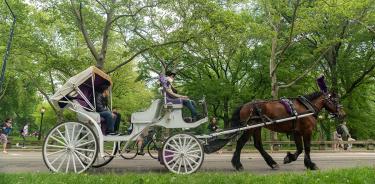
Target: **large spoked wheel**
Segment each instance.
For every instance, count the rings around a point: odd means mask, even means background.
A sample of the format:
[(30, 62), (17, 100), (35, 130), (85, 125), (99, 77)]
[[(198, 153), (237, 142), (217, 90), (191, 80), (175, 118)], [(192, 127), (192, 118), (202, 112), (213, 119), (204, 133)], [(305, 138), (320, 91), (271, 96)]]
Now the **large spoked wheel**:
[(162, 157), (165, 167), (170, 171), (177, 174), (188, 174), (196, 172), (200, 168), (202, 164), (204, 159), (204, 155), (203, 148), (198, 139), (192, 135), (186, 134), (177, 134), (168, 138), (165, 142), (163, 146), (162, 153)]
[(147, 149), (150, 156), (154, 159), (158, 159), (158, 158), (159, 150), (160, 152), (162, 146), (161, 143), (157, 142), (154, 140), (153, 140), (147, 145)]
[(62, 172), (69, 173), (67, 172), (81, 173), (88, 169), (95, 161), (96, 156), (97, 158), (98, 146), (98, 141), (92, 128), (82, 123), (78, 122), (65, 122), (55, 126), (48, 134), (44, 142), (43, 149), (43, 159), (46, 165), (51, 171), (56, 172)]
[(137, 141), (131, 141), (130, 143), (129, 141), (127, 148), (124, 148), (124, 147), (126, 144), (126, 142), (121, 142), (120, 146), (120, 150), (119, 152), (121, 157), (125, 159), (133, 159), (137, 156), (138, 152), (138, 146)]
[(92, 167), (97, 168), (102, 167), (106, 165), (111, 162), (114, 158), (116, 154), (118, 151), (118, 146), (119, 142), (105, 142), (104, 145), (104, 151), (105, 157), (101, 157), (101, 156), (98, 151), (98, 155), (95, 161), (92, 165)]

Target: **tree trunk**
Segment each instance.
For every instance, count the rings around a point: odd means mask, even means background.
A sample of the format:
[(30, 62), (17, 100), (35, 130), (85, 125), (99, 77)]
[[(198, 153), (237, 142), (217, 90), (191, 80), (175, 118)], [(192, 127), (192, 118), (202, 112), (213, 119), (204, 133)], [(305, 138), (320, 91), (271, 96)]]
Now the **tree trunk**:
[[(276, 72), (276, 58), (277, 40), (277, 31), (276, 34), (272, 39), (271, 55), (270, 60), (270, 69), (271, 87), (271, 93), (273, 100), (278, 99), (278, 88)], [(277, 139), (277, 133), (272, 131), (270, 131), (271, 142), (272, 141), (276, 141)], [(274, 150), (274, 146), (275, 145), (271, 144), (271, 148), (269, 148), (273, 151)]]
[(224, 128), (228, 128), (230, 127), (229, 116), (229, 99), (228, 97), (224, 97)]

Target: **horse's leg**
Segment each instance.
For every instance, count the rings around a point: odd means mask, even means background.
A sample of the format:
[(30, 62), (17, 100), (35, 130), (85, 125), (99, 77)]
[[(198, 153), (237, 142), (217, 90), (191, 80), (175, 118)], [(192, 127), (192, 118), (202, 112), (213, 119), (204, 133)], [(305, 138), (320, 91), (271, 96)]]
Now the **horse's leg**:
[(294, 135), (294, 139), (296, 147), (296, 152), (293, 154), (292, 154), (289, 152), (287, 152), (287, 154), (284, 159), (284, 164), (290, 163), (297, 160), (298, 156), (302, 153), (303, 149), (303, 147), (302, 136), (297, 132), (295, 132)]
[(256, 130), (255, 128), (253, 135), (254, 141), (254, 145), (255, 147), (260, 153), (268, 165), (273, 169), (278, 169), (279, 167), (279, 166), (268, 153), (264, 150), (261, 140), (261, 128), (257, 128)]
[(241, 151), (244, 146), (249, 139), (250, 135), (250, 131), (245, 131), (242, 135), (238, 140), (236, 145), (236, 149), (234, 153), (231, 161), (234, 168), (238, 171), (244, 170), (243, 169), (243, 167), (240, 161), (240, 157)]
[(311, 133), (303, 135), (304, 148), (305, 152), (304, 163), (308, 170), (309, 169), (313, 170), (317, 170), (319, 169), (316, 165), (316, 164), (312, 162), (310, 157), (311, 141)]

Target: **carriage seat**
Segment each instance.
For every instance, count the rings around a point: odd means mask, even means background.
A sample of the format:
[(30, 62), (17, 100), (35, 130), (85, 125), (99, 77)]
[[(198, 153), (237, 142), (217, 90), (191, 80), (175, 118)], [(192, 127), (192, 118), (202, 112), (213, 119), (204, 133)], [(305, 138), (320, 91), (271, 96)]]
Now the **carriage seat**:
[(174, 104), (169, 102), (169, 103), (164, 104), (163, 108), (164, 107), (166, 109), (182, 109), (183, 107), (183, 105), (181, 104)]
[(147, 110), (142, 112), (138, 112), (132, 113), (131, 118), (131, 123), (150, 123), (154, 122), (160, 118), (161, 112), (162, 101), (161, 99), (157, 99), (153, 101), (151, 105)]

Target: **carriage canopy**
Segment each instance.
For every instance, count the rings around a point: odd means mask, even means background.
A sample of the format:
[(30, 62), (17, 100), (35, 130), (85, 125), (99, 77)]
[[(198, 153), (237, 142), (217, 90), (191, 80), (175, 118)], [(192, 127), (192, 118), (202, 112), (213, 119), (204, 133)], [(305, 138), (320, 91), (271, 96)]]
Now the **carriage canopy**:
[(109, 75), (108, 75), (101, 70), (94, 66), (92, 66), (68, 79), (66, 83), (50, 98), (55, 107), (61, 109), (65, 108), (68, 102), (72, 100), (76, 100), (81, 106), (89, 110), (95, 111), (95, 91), (101, 86), (105, 84), (112, 86), (112, 81)]

